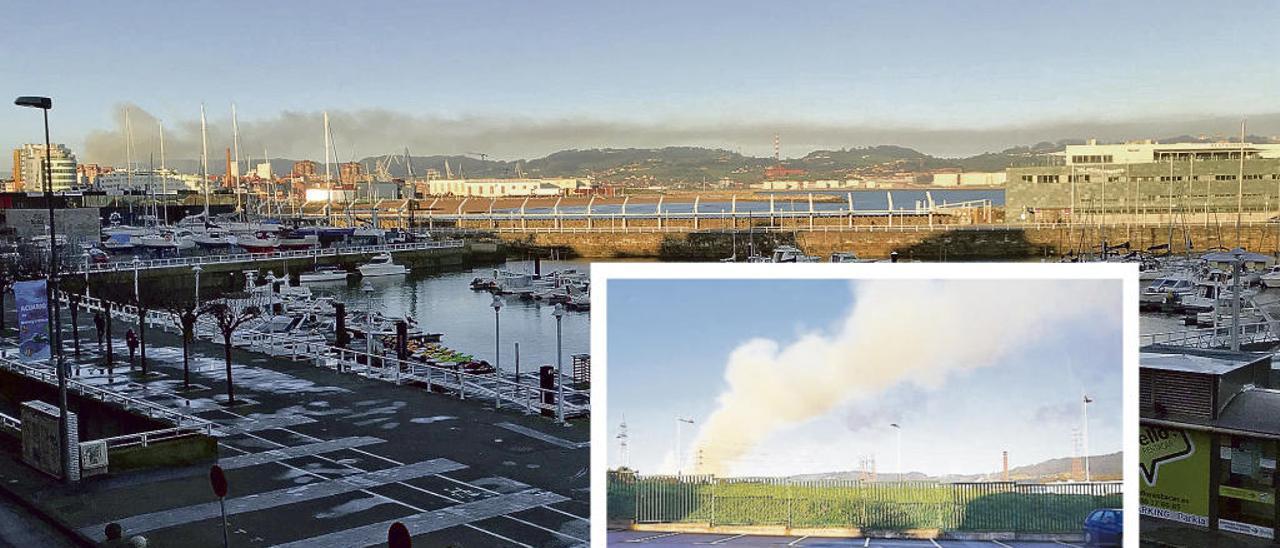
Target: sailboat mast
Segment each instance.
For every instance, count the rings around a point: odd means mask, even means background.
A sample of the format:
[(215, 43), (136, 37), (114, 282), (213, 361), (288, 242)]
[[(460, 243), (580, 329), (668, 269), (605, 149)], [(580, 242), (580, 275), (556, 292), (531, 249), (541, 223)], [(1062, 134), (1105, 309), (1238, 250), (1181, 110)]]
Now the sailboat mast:
[(131, 192), (133, 190), (132, 183), (132, 139), (131, 126), (128, 107), (124, 107), (125, 134), (126, 173), (127, 187)]
[(1239, 160), (1239, 168), (1237, 180), (1238, 184), (1237, 205), (1236, 230), (1236, 247), (1243, 247), (1241, 238), (1243, 201), (1243, 188), (1244, 168), (1245, 148), (1246, 126), (1246, 121), (1242, 119), (1241, 126)]
[(330, 148), (331, 144), (330, 133), (329, 118), (326, 110), (323, 114), (324, 127), (325, 157), (326, 207), (326, 224), (332, 224), (332, 196), (333, 188), (330, 169)]
[(236, 196), (236, 209), (240, 212), (241, 220), (244, 221), (244, 212), (241, 200), (241, 193), (240, 178), (241, 170), (239, 150), (238, 124), (235, 104), (232, 103), (233, 148), (234, 162), (232, 169), (232, 173), (228, 173), (228, 176), (232, 182), (232, 189)]
[(205, 109), (201, 103), (201, 125), (202, 149), (201, 162), (202, 180), (204, 199), (204, 219), (207, 223), (209, 219), (209, 203), (208, 170), (207, 135)]
[[(161, 166), (161, 177), (162, 194), (167, 201), (167, 173), (165, 161), (165, 153), (164, 140), (163, 123), (158, 121), (160, 144)], [(167, 202), (163, 215), (165, 224), (168, 225), (169, 221), (167, 213)]]

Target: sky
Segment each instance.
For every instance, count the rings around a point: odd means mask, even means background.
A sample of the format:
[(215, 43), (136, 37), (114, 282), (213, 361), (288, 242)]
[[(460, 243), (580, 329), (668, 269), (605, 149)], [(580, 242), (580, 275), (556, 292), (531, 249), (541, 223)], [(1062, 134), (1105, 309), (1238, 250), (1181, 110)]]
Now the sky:
[[(756, 280), (610, 280), (607, 292), (609, 466), (625, 464), (617, 437), (624, 418), (629, 438), (629, 465), (643, 473), (663, 473), (708, 471), (716, 436), (707, 432), (713, 422), (729, 416), (728, 437), (741, 446), (716, 474), (723, 476), (774, 476), (856, 470), (860, 456), (873, 456), (882, 474), (898, 470), (895, 423), (902, 427), (901, 469), (933, 475), (992, 473), (1000, 469), (1001, 451), (1009, 450), (1011, 468), (1073, 455), (1073, 430), (1081, 427), (1081, 398), (1089, 395), (1089, 454), (1121, 451), (1122, 351), (1121, 287), (1117, 281), (1007, 280), (940, 281)], [(681, 426), (681, 459), (675, 458), (677, 417), (694, 421)], [(704, 448), (704, 469), (697, 462), (698, 447)], [(826, 344), (818, 353), (804, 349)]]
[[(373, 2), (317, 1), (173, 3), (154, 0), (114, 3), (73, 0), (40, 7), (0, 34), (0, 89), (11, 95), (38, 94), (54, 96), (54, 140), (69, 143), (87, 161), (118, 161), (121, 111), (130, 104), (136, 116), (164, 119), (175, 157), (194, 157), (199, 105), (207, 104), (215, 151), (227, 142), (230, 104), (237, 103), (244, 147), (282, 157), (323, 156), (320, 111), (330, 111), (342, 160), (410, 148), (417, 154), (480, 152), (503, 159), (540, 156), (559, 149), (623, 146), (706, 145), (769, 156), (775, 132), (782, 138), (784, 155), (865, 144), (901, 144), (941, 155), (965, 155), (1048, 139), (1161, 137), (1181, 132), (1230, 134), (1245, 115), (1261, 135), (1280, 133), (1280, 117), (1273, 101), (1280, 79), (1270, 52), (1280, 47), (1280, 3), (1240, 1), (1225, 7), (1210, 2), (1077, 2), (1058, 4), (1004, 0), (968, 2), (773, 1), (535, 2)], [(0, 107), (0, 148), (39, 138), (40, 122), (34, 112)], [(155, 129), (134, 119), (135, 141), (144, 152), (153, 147)]]

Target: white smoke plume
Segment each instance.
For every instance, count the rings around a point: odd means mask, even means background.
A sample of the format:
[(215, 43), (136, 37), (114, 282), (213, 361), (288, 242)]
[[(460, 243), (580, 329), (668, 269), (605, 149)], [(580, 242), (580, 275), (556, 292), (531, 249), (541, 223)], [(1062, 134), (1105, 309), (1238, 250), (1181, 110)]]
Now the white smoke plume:
[(761, 440), (778, 431), (822, 415), (847, 402), (867, 399), (904, 382), (927, 390), (942, 387), (950, 375), (996, 364), (1003, 356), (1051, 336), (1068, 321), (1108, 315), (1116, 318), (1122, 313), (1121, 284), (1111, 281), (1025, 280), (1013, 281), (960, 280), (938, 281), (912, 280), (882, 281), (859, 281), (854, 287), (854, 307), (832, 333), (808, 333), (784, 347), (769, 339), (747, 340), (730, 354), (724, 374), (728, 387), (718, 398), (718, 406), (703, 424), (689, 455), (703, 454), (698, 472), (722, 475), (731, 471), (734, 461), (751, 452)]

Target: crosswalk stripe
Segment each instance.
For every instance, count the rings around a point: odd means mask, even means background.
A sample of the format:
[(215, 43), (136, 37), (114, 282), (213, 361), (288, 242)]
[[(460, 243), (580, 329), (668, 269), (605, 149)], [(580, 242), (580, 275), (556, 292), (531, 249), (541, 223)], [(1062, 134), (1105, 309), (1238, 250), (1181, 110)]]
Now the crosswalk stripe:
[(219, 461), (219, 465), (225, 470), (229, 470), (248, 467), (288, 459), (319, 454), (345, 449), (365, 446), (385, 442), (380, 438), (364, 436), (335, 439), (304, 445), (280, 448), (256, 453), (252, 453), (223, 459)]

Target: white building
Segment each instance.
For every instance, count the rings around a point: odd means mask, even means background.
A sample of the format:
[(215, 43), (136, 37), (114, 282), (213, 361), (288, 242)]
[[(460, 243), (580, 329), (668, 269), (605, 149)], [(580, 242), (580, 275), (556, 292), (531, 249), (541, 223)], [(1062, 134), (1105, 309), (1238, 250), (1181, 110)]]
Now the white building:
[(767, 180), (752, 186), (758, 189), (763, 190), (783, 191), (786, 190), (833, 190), (858, 188), (862, 186), (862, 182), (854, 179), (848, 179), (846, 180), (816, 180), (812, 181), (794, 180)]
[(535, 196), (554, 196), (568, 194), (578, 191), (592, 188), (592, 184), (588, 179), (566, 178), (542, 179), (498, 179), (454, 179), (434, 180), (427, 182), (427, 193), (433, 195), (471, 196), (478, 197)]
[(1097, 144), (1095, 140), (1091, 140), (1085, 145), (1067, 145), (1062, 155), (1066, 165), (1113, 164), (1130, 164), (1149, 163), (1176, 160), (1186, 161), (1189, 157), (1198, 160), (1217, 160), (1238, 159), (1242, 148), (1246, 159), (1259, 158), (1280, 158), (1280, 144), (1224, 143), (1156, 143), (1150, 140), (1123, 144)]
[(125, 170), (118, 169), (97, 176), (94, 181), (94, 187), (98, 190), (121, 192), (131, 191), (148, 192), (159, 194), (166, 192), (172, 193), (182, 190), (203, 191), (200, 175), (181, 174), (171, 169), (163, 170), (144, 170), (134, 171), (131, 175)]
[(273, 175), (271, 165), (269, 162), (264, 162), (256, 165), (255, 170), (256, 174), (260, 179), (269, 180), (273, 180)]
[[(45, 185), (44, 164), (46, 153), (44, 144), (27, 144), (14, 151), (14, 179), (25, 191), (41, 191)], [(64, 144), (53, 144), (49, 154), (52, 178), (52, 189), (56, 191), (70, 189), (76, 187), (78, 178), (76, 157)]]
[(944, 187), (985, 186), (1003, 186), (1007, 179), (1007, 172), (953, 172), (933, 173), (931, 186)]

